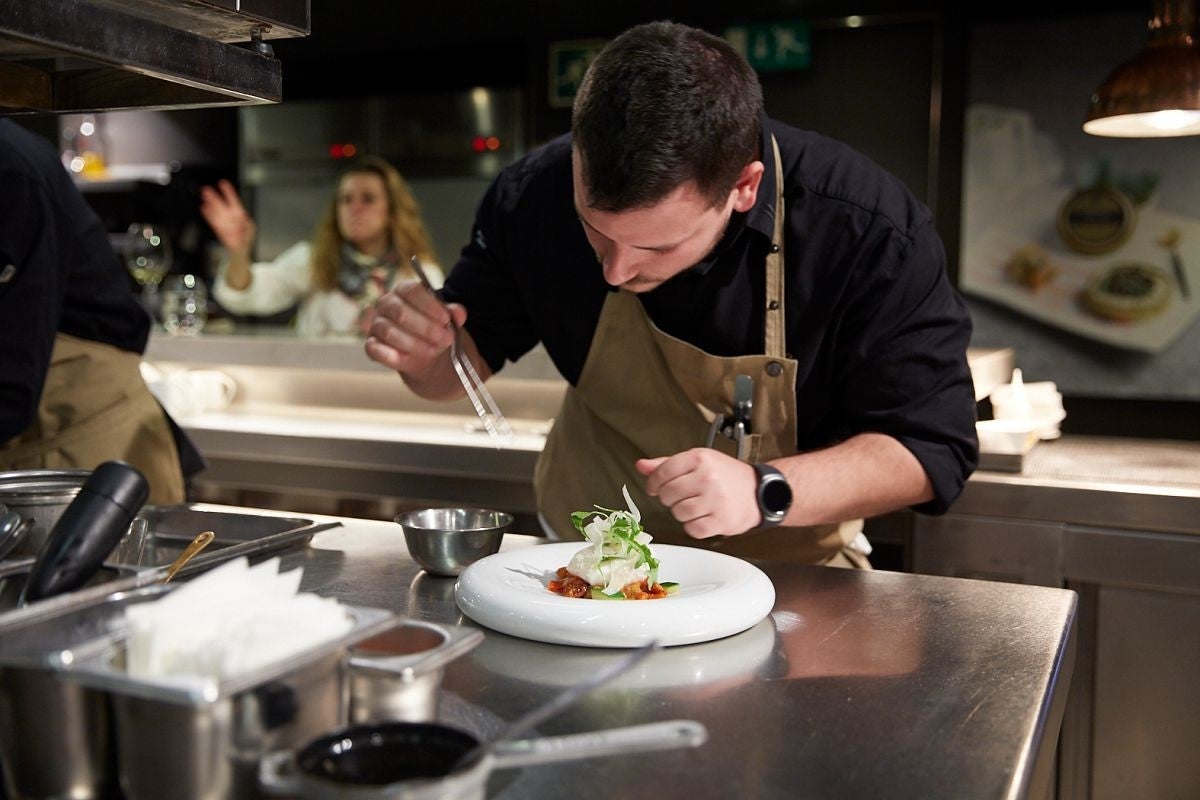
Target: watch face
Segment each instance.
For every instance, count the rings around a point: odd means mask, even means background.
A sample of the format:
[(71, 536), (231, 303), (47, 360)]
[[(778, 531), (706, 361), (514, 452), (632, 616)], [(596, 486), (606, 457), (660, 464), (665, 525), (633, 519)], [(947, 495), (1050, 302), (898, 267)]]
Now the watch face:
[(787, 511), (790, 505), (792, 497), (792, 492), (786, 480), (770, 480), (763, 484), (761, 490), (761, 499), (763, 507), (768, 511), (775, 514), (781, 514)]

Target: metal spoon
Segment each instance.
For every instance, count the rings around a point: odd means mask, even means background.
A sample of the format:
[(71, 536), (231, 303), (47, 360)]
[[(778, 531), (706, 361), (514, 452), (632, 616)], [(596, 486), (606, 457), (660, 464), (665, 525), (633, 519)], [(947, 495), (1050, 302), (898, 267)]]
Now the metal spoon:
[(197, 535), (185, 549), (168, 568), (162, 582), (167, 583), (190, 561), (211, 543), (215, 537), (215, 533), (211, 531), (206, 531)]
[(487, 755), (500, 743), (509, 740), (562, 711), (596, 688), (622, 674), (659, 647), (655, 639), (635, 649), (623, 658), (569, 688), (510, 723), (494, 738), (473, 748), (458, 759), (447, 774), (451, 774), (468, 767)]

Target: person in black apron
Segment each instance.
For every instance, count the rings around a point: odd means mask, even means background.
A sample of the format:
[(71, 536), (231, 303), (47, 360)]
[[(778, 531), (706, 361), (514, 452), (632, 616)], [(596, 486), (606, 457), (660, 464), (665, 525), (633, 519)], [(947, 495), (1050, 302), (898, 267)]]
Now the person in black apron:
[[(447, 355), (449, 314), (470, 333), (465, 345), (484, 376), (541, 342), (570, 385), (534, 474), (540, 513), (557, 535), (572, 536), (569, 512), (594, 506), (621, 507), (621, 485), (627, 484), (655, 541), (704, 545), (742, 556), (769, 556), (809, 563), (866, 566), (860, 519), (905, 506), (929, 513), (945, 512), (977, 463), (973, 389), (965, 355), (971, 328), (965, 305), (946, 278), (943, 249), (928, 211), (899, 181), (844, 145), (765, 117), (758, 80), (745, 60), (723, 40), (681, 24), (653, 23), (632, 28), (609, 44), (590, 67), (574, 104), (571, 133), (533, 152), (501, 173), (480, 203), (472, 238), (438, 299), (416, 286), (404, 285), (380, 300), (366, 352), (397, 372), (418, 395), (448, 399), (461, 394)], [(717, 415), (731, 416), (742, 375), (754, 386), (749, 432), (739, 447), (706, 437)]]
[(177, 503), (185, 500), (184, 463), (194, 472), (204, 467), (202, 457), (151, 394), (140, 374), (140, 360), (151, 322), (134, 295), (99, 220), (73, 185), (52, 146), (10, 121), (0, 120), (0, 297), (0, 471), (27, 469), (92, 468), (107, 460), (122, 459), (139, 469), (150, 483), (150, 503)]

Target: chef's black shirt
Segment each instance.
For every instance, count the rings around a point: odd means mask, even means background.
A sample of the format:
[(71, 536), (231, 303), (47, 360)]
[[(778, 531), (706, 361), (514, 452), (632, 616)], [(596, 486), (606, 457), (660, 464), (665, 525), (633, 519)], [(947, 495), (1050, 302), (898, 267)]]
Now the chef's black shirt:
[[(754, 208), (735, 216), (712, 256), (640, 297), (649, 317), (660, 330), (720, 357), (764, 353), (765, 259), (774, 229), (776, 177), (770, 137), (773, 133), (781, 150), (785, 214), (785, 339), (788, 355), (799, 362), (796, 391), (797, 451), (823, 449), (864, 431), (891, 435), (916, 455), (932, 482), (936, 499), (916, 509), (926, 513), (944, 513), (978, 462), (973, 385), (964, 355), (972, 327), (965, 304), (947, 279), (944, 252), (929, 212), (900, 181), (848, 146), (765, 118), (762, 155), (765, 171)], [(446, 281), (443, 296), (468, 308), (467, 327), (493, 372), (542, 343), (562, 375), (572, 384), (578, 383), (609, 286), (577, 218), (573, 198), (570, 136), (563, 136), (528, 155), (499, 174), (479, 204), (472, 237)]]
[(8, 120), (0, 119), (0, 444), (23, 432), (35, 418), (57, 331), (140, 354), (145, 348), (151, 322), (130, 288), (128, 277), (114, 254), (101, 221), (87, 205), (49, 143)]

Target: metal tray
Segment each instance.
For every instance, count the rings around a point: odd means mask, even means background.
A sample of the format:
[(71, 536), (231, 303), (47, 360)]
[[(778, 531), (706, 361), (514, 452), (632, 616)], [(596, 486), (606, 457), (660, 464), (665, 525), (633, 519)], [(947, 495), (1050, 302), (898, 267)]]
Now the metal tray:
[(149, 526), (146, 545), (138, 562), (111, 557), (93, 580), (81, 589), (19, 608), (4, 605), (4, 598), (19, 595), (18, 581), (22, 582), (34, 563), (34, 557), (5, 560), (0, 566), (0, 636), (11, 630), (45, 618), (73, 612), (102, 602), (111, 594), (158, 583), (165, 577), (169, 565), (198, 533), (211, 529), (217, 536), (204, 552), (192, 559), (176, 576), (181, 579), (241, 556), (256, 558), (285, 548), (306, 544), (318, 532), (340, 526), (340, 522), (317, 523), (307, 518), (201, 509), (188, 504), (169, 506), (146, 506), (139, 515)]
[(307, 542), (319, 531), (339, 526), (340, 522), (317, 524), (311, 519), (263, 514), (207, 510), (185, 504), (173, 506), (147, 506), (137, 515), (147, 522), (149, 531), (146, 545), (139, 560), (124, 560), (115, 554), (105, 564), (111, 568), (141, 571), (165, 568), (175, 560), (197, 534), (208, 529), (216, 534), (212, 543), (180, 572), (179, 576), (186, 576), (240, 556), (258, 556)]

